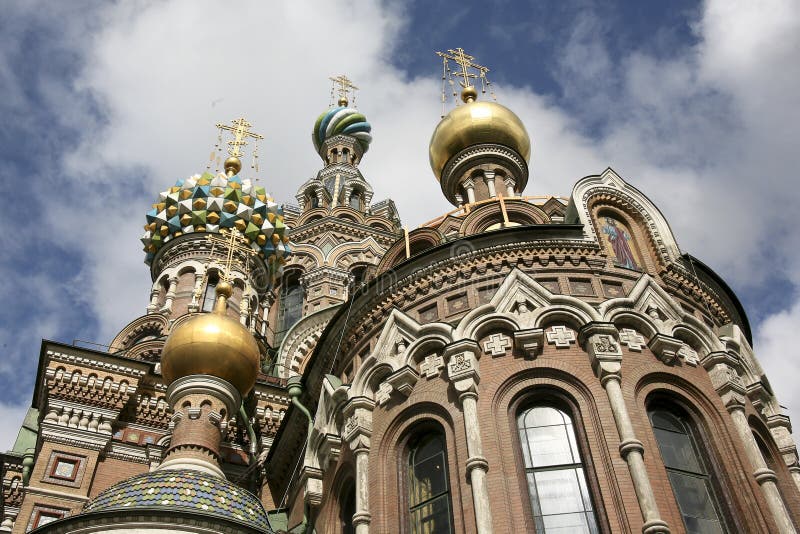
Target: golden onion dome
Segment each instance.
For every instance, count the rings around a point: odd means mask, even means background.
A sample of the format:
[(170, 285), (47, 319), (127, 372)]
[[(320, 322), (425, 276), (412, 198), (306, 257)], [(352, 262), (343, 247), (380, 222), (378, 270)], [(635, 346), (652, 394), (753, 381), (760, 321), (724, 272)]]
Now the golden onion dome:
[(231, 296), (232, 288), (228, 282), (220, 282), (216, 288), (217, 300), (214, 312), (197, 314), (178, 326), (169, 336), (162, 350), (161, 363), (162, 375), (168, 385), (178, 378), (193, 375), (210, 375), (223, 379), (235, 386), (242, 396), (246, 395), (254, 386), (260, 363), (260, 353), (259, 348), (252, 334), (238, 321), (225, 315), (226, 299)]
[(475, 101), (477, 93), (471, 85), (462, 91), (462, 98), (466, 103), (456, 108), (444, 117), (437, 126), (431, 138), (429, 152), (431, 166), (437, 178), (441, 181), (441, 175), (449, 160), (467, 147), (479, 144), (497, 144), (506, 146), (512, 149), (528, 161), (530, 157), (531, 145), (527, 131), (518, 116), (509, 109), (495, 102)]

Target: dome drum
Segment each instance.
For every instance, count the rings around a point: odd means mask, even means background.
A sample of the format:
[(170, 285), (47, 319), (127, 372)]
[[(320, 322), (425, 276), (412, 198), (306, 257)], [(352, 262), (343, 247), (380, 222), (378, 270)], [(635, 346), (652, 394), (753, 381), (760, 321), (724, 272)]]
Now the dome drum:
[(450, 158), (442, 173), (440, 183), (443, 194), (453, 204), (457, 206), (460, 204), (456, 197), (466, 175), (472, 170), (484, 165), (501, 166), (509, 171), (514, 180), (514, 189), (521, 192), (527, 184), (529, 174), (527, 162), (520, 155), (510, 148), (494, 144), (480, 144), (470, 146), (462, 150)]

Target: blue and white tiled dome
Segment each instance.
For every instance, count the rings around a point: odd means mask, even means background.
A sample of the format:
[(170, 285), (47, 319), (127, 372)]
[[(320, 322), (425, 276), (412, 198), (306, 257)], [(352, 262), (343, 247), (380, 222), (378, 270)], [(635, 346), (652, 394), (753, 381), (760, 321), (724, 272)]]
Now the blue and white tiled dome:
[(355, 109), (347, 107), (338, 106), (325, 111), (316, 120), (312, 134), (312, 139), (315, 147), (318, 152), (325, 140), (339, 134), (347, 135), (356, 139), (364, 152), (367, 151), (372, 140), (371, 131), (371, 126), (366, 117)]
[(226, 480), (206, 474), (194, 471), (160, 470), (132, 477), (117, 484), (102, 492), (85, 506), (83, 513), (114, 511), (127, 511), (132, 512), (136, 509), (187, 511), (196, 514), (233, 521), (267, 533), (272, 532), (266, 513), (261, 503), (254, 495)]

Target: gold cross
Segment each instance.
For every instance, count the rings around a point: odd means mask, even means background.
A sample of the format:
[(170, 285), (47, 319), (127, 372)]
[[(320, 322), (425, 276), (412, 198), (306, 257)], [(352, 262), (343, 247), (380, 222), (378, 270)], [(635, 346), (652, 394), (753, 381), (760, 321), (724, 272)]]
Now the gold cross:
[(347, 105), (348, 101), (348, 94), (355, 95), (355, 90), (359, 90), (345, 74), (341, 74), (337, 76), (328, 78), (334, 83), (334, 86), (338, 84), (338, 88), (337, 91), (339, 95), (339, 101), (340, 105)]
[(228, 233), (231, 234), (227, 238), (223, 235), (208, 233), (205, 238), (212, 244), (212, 248), (210, 256), (213, 255), (213, 250), (216, 245), (220, 245), (226, 249), (227, 253), (224, 265), (224, 281), (229, 282), (231, 268), (233, 264), (237, 264), (241, 265), (241, 262), (233, 258), (234, 252), (238, 252), (243, 254), (247, 257), (258, 253), (249, 246), (248, 246), (244, 236), (235, 228), (231, 228)]
[(245, 118), (240, 118), (232, 121), (233, 127), (219, 123), (216, 125), (220, 130), (224, 130), (232, 133), (235, 138), (227, 143), (229, 145), (228, 154), (233, 157), (241, 157), (241, 147), (247, 146), (246, 138), (252, 138), (258, 140), (264, 139), (262, 136), (249, 130), (252, 125)]
[[(455, 49), (449, 49), (445, 52), (436, 51), (436, 54), (444, 59), (443, 61), (451, 60), (456, 62), (461, 68), (460, 72), (454, 73), (455, 76), (464, 78), (459, 83), (465, 88), (471, 85), (470, 79), (479, 77), (484, 78), (489, 69), (474, 62), (475, 57), (465, 53), (464, 49), (459, 47)], [(469, 71), (470, 67), (478, 71), (478, 75), (474, 74)]]

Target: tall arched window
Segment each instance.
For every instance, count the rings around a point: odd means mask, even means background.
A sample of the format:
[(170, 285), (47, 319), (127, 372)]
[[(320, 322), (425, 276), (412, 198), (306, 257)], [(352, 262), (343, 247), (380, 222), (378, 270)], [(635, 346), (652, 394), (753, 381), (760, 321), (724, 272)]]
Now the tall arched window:
[(688, 534), (707, 534), (728, 532), (719, 510), (719, 503), (707, 462), (702, 455), (696, 431), (689, 416), (675, 406), (658, 406), (649, 408), (648, 413), (664, 464)]
[(582, 461), (577, 444), (571, 416), (559, 409), (548, 405), (537, 404), (522, 411), (517, 420), (534, 520), (537, 533), (557, 532), (582, 533), (598, 533), (598, 527)]
[(408, 484), (407, 491), (409, 530), (412, 534), (448, 534), (452, 533), (450, 491), (448, 478), (444, 436), (440, 431), (429, 430), (410, 443), (408, 453)]

